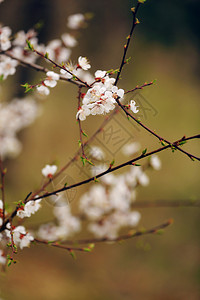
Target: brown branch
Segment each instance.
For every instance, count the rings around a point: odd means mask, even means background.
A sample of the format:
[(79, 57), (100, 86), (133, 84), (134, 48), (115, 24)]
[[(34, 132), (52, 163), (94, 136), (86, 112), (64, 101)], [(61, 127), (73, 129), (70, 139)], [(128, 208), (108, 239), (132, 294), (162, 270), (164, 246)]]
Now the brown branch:
[(92, 250), (92, 247), (89, 246), (85, 248), (86, 247), (82, 248), (76, 247), (71, 247), (64, 245), (57, 241), (53, 242), (48, 242), (50, 241), (43, 240), (36, 238), (33, 240), (38, 243), (48, 245), (54, 247), (63, 249), (69, 251), (71, 253), (72, 251), (89, 252)]
[(5, 170), (3, 166), (3, 162), (0, 156), (0, 167), (1, 179), (1, 183), (0, 187), (2, 196), (3, 209), (2, 210), (2, 217), (4, 223), (5, 217), (5, 180), (6, 168)]
[[(157, 149), (150, 152), (148, 152), (144, 154), (143, 153), (139, 156), (126, 162), (119, 165), (115, 167), (109, 168), (105, 171), (95, 176), (85, 180), (79, 182), (69, 186), (65, 186), (62, 188), (57, 190), (50, 193), (46, 193), (46, 194), (40, 196), (39, 198), (42, 199), (70, 189), (86, 184), (99, 178), (109, 173), (113, 172), (126, 166), (131, 165), (137, 161), (150, 156), (154, 154), (158, 153), (169, 148), (171, 148), (171, 144), (170, 144)], [(191, 139), (200, 138), (200, 135), (196, 135), (198, 136), (189, 137), (190, 141)], [(187, 141), (187, 138), (184, 137), (184, 140)], [(175, 143), (176, 145), (177, 141), (173, 143), (174, 145)]]
[(143, 88), (154, 84), (154, 81), (152, 81), (148, 83), (144, 83), (143, 85), (139, 86), (137, 86), (133, 89), (126, 91), (125, 94), (127, 94), (133, 92), (137, 90), (142, 90)]
[(85, 239), (73, 240), (69, 240), (62, 242), (65, 244), (85, 244), (107, 242), (118, 242), (132, 238), (145, 235), (151, 234), (155, 234), (160, 233), (161, 230), (164, 229), (173, 223), (173, 220), (171, 219), (164, 223), (149, 229), (145, 229), (136, 231), (132, 230), (128, 233), (117, 237), (112, 239), (112, 238), (105, 237), (101, 238), (93, 238)]
[[(186, 155), (191, 159), (198, 159), (196, 160), (200, 161), (200, 158), (184, 150), (178, 146), (180, 143), (185, 141), (185, 136), (179, 140), (173, 143), (172, 143), (164, 138), (160, 136), (148, 127), (141, 122), (140, 120), (136, 119), (133, 115), (129, 113), (125, 106), (121, 104), (120, 100), (119, 102), (119, 97), (115, 99), (117, 103), (122, 109), (125, 113), (126, 115), (132, 119), (138, 124), (158, 139), (159, 139), (160, 142), (164, 142), (168, 144), (173, 150), (173, 147)], [(200, 135), (199, 136), (200, 138)]]
[(130, 206), (134, 209), (135, 208), (170, 208), (191, 207), (200, 207), (200, 200), (174, 200), (176, 201), (170, 200), (158, 200), (154, 201), (139, 201), (135, 203), (134, 203)]
[[(80, 119), (79, 120), (79, 116), (77, 122), (78, 120), (79, 129), (80, 143), (82, 155), (83, 162), (85, 158), (86, 159), (87, 159), (87, 155), (86, 157), (84, 149), (83, 136), (83, 132)], [(78, 111), (81, 107), (81, 86), (79, 86), (78, 95), (77, 100), (78, 98)]]
[(73, 76), (73, 78), (77, 78), (76, 79), (79, 83), (78, 82), (79, 87), (81, 82), (83, 85), (84, 86), (90, 88), (91, 86), (87, 84), (89, 83), (85, 82), (79, 78), (79, 77), (75, 75), (70, 71), (68, 70), (64, 67), (58, 64), (49, 58), (47, 57), (42, 53), (41, 53), (35, 49), (32, 50), (32, 51), (44, 59), (53, 64), (53, 66), (57, 67), (58, 68), (68, 72), (69, 74)]
[(138, 2), (136, 8), (131, 10), (132, 12), (133, 19), (132, 24), (132, 26), (129, 34), (127, 38), (127, 42), (125, 46), (124, 44), (124, 51), (123, 55), (119, 69), (114, 85), (117, 85), (118, 81), (119, 81), (120, 75), (124, 66), (126, 63), (125, 58), (126, 60), (126, 55), (128, 50), (131, 38), (134, 30), (137, 24), (136, 19), (136, 15), (138, 11), (139, 7), (141, 3)]
[[(25, 61), (21, 59), (16, 57), (9, 52), (10, 51), (4, 51), (6, 52), (1, 52), (0, 54), (3, 54), (15, 60), (16, 60), (22, 65), (26, 67), (28, 67), (37, 71), (42, 72), (46, 74), (49, 71), (51, 71), (47, 68), (46, 68), (34, 63), (30, 63)], [(78, 86), (80, 86), (80, 83), (77, 82), (73, 80), (69, 79), (68, 79), (64, 76), (63, 75), (59, 75), (59, 78), (64, 81), (67, 81)], [(83, 86), (85, 86), (84, 84)]]

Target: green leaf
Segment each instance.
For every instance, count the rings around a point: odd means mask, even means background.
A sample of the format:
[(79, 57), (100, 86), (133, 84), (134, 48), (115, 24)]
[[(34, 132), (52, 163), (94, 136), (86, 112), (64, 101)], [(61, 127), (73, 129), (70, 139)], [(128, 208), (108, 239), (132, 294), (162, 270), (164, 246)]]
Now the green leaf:
[(7, 266), (10, 267), (12, 263), (12, 260), (10, 258), (7, 263)]
[(83, 130), (82, 133), (85, 137), (89, 137), (88, 136)]
[(83, 251), (87, 252), (91, 252), (91, 249), (89, 248), (83, 248)]
[(78, 139), (78, 144), (80, 148), (82, 144), (80, 139), (79, 141)]
[(85, 166), (86, 158), (85, 158), (81, 156), (81, 160), (84, 167)]
[(46, 59), (49, 59), (49, 53), (47, 51), (44, 56)]
[(69, 250), (69, 252), (73, 259), (76, 259), (76, 256), (74, 251), (73, 250)]
[(147, 151), (147, 148), (142, 151), (142, 155), (145, 155)]
[(161, 235), (165, 232), (164, 231), (163, 229), (159, 229), (158, 231), (157, 229), (155, 233), (159, 235)]
[(113, 160), (110, 164), (110, 168), (112, 168), (114, 164), (115, 160), (113, 158)]
[(27, 83), (26, 83), (22, 85), (21, 86), (25, 88), (25, 93), (26, 93), (33, 89), (33, 86)]
[(162, 146), (166, 146), (166, 144), (162, 139), (161, 142)]
[(100, 181), (95, 177), (94, 176), (94, 181), (97, 183)]
[(180, 140), (179, 145), (182, 145), (186, 143), (188, 141), (181, 141)]
[(34, 51), (34, 47), (27, 38), (26, 42), (28, 46), (28, 48), (30, 51)]
[(1, 76), (0, 74), (0, 81), (3, 81), (4, 77), (3, 73)]
[(88, 159), (86, 159), (86, 162), (91, 165), (94, 166), (94, 164)]

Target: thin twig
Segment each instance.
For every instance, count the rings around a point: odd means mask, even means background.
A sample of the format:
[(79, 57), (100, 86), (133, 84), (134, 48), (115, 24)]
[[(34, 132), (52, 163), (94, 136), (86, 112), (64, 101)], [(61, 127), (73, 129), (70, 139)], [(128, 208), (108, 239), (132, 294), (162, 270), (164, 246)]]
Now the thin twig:
[[(46, 74), (49, 71), (51, 71), (47, 68), (46, 68), (34, 63), (27, 62), (19, 58), (18, 58), (12, 54), (8, 51), (4, 51), (6, 52), (1, 52), (0, 54), (3, 54), (15, 60), (16, 60), (22, 65), (26, 67), (28, 67), (40, 72), (42, 72)], [(68, 79), (63, 75), (59, 75), (59, 79), (64, 80), (62, 81), (67, 81), (78, 86), (80, 86), (80, 83), (77, 82), (73, 80), (69, 79)], [(83, 86), (85, 86), (84, 84)]]
[[(150, 152), (143, 153), (139, 156), (126, 162), (119, 165), (115, 167), (109, 168), (105, 171), (95, 176), (85, 180), (79, 182), (69, 186), (65, 186), (62, 188), (57, 190), (50, 193), (45, 193), (45, 194), (40, 196), (39, 198), (42, 199), (70, 189), (83, 185), (96, 180), (97, 179), (105, 175), (115, 171), (129, 165), (133, 165), (133, 163), (142, 159), (148, 157), (152, 155), (160, 152), (169, 148), (171, 148), (171, 144), (170, 144), (157, 149)], [(191, 139), (200, 138), (200, 135), (195, 135), (197, 136), (189, 137), (190, 141)], [(188, 138), (184, 137), (184, 140), (187, 141), (187, 139)], [(172, 144), (173, 145), (177, 143), (177, 141)]]
[(4, 170), (2, 158), (1, 160), (1, 156), (0, 159), (0, 166), (1, 180), (1, 184), (0, 188), (1, 188), (2, 199), (3, 207), (2, 212), (2, 216), (1, 216), (3, 220), (4, 223), (5, 217), (5, 178), (6, 170)]
[(106, 237), (100, 238), (79, 239), (80, 240), (68, 240), (63, 242), (63, 244), (71, 244), (69, 245), (78, 244), (85, 244), (107, 242), (118, 242), (143, 235), (154, 234), (161, 232), (159, 231), (167, 227), (173, 223), (173, 220), (171, 219), (164, 223), (149, 229), (137, 230), (139, 231), (132, 230), (127, 233), (128, 234), (121, 235), (115, 238), (110, 238)]
[(118, 82), (123, 68), (126, 63), (125, 58), (126, 60), (126, 55), (128, 50), (131, 38), (134, 30), (137, 24), (136, 19), (136, 15), (138, 11), (139, 7), (141, 3), (138, 2), (136, 8), (131, 10), (132, 12), (133, 17), (132, 26), (129, 34), (127, 38), (127, 42), (125, 46), (124, 44), (124, 51), (123, 55), (119, 69), (114, 85), (117, 85)]
[(148, 127), (141, 122), (141, 121), (136, 118), (130, 113), (128, 111), (124, 105), (123, 106), (119, 100), (119, 97), (115, 99), (117, 103), (122, 109), (124, 111), (126, 115), (132, 119), (138, 124), (142, 127), (147, 131), (157, 138), (158, 138), (160, 142), (164, 142), (168, 144), (172, 149), (173, 147), (175, 148), (186, 155), (191, 159), (198, 159), (196, 160), (200, 161), (200, 158), (184, 150), (178, 146), (180, 143), (185, 141), (184, 137), (181, 139), (173, 143), (172, 143), (164, 138), (160, 136)]

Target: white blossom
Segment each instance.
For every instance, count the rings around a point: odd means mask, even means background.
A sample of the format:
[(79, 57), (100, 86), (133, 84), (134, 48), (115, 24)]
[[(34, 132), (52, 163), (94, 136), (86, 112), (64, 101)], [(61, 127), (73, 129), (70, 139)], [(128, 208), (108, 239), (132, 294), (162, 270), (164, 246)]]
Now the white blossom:
[(48, 88), (46, 86), (42, 85), (38, 86), (37, 87), (37, 91), (40, 95), (47, 96), (48, 96), (50, 92)]
[(153, 155), (151, 156), (149, 161), (151, 166), (156, 170), (160, 170), (161, 168), (161, 162), (158, 156), (157, 155)]
[(56, 172), (57, 170), (57, 166), (55, 165), (49, 165), (47, 164), (42, 170), (42, 172), (43, 176), (51, 178)]
[(57, 197), (59, 198), (56, 203), (56, 205), (59, 200), (59, 206), (54, 206), (53, 212), (56, 218), (57, 224), (51, 223), (41, 225), (38, 231), (38, 236), (43, 239), (48, 240), (56, 240), (65, 239), (69, 236), (79, 231), (80, 231), (81, 225), (79, 218), (75, 217), (71, 214), (71, 211), (69, 206), (66, 202), (65, 198), (62, 195)]
[(80, 56), (78, 59), (78, 66), (84, 70), (87, 70), (91, 68), (91, 64), (90, 66), (88, 59), (85, 57)]
[(136, 102), (133, 100), (131, 100), (129, 106), (130, 110), (134, 113), (135, 113), (139, 112), (138, 107), (137, 105), (136, 107)]
[(92, 157), (93, 158), (97, 159), (98, 160), (102, 160), (105, 156), (105, 155), (101, 148), (96, 146), (91, 146), (89, 150), (90, 154)]
[(6, 79), (9, 75), (13, 75), (16, 71), (16, 67), (18, 64), (19, 63), (15, 60), (10, 58), (11, 57), (5, 57), (5, 55), (0, 63), (0, 75), (3, 75), (3, 79)]
[(56, 73), (52, 71), (48, 71), (46, 74), (47, 76), (45, 80), (44, 79), (44, 84), (49, 87), (53, 87), (52, 88), (56, 86), (57, 84), (58, 79), (59, 81), (59, 74)]
[(64, 43), (66, 47), (75, 47), (77, 44), (77, 40), (71, 35), (67, 33), (64, 34), (63, 33), (61, 37), (63, 41), (63, 43)]
[(101, 79), (105, 77), (106, 75), (106, 71), (98, 70), (95, 72), (95, 79)]
[(30, 217), (32, 213), (33, 214), (38, 211), (41, 206), (40, 201), (41, 203), (41, 199), (37, 199), (39, 200), (33, 200), (29, 201), (23, 206), (19, 208), (17, 212), (17, 216), (21, 218), (28, 217)]
[(130, 156), (136, 153), (140, 150), (141, 147), (139, 143), (137, 142), (132, 142), (134, 143), (127, 144), (123, 146), (122, 151), (124, 155)]
[(2, 249), (0, 249), (0, 264), (5, 264), (6, 262), (6, 257)]
[(114, 86), (115, 80), (114, 78), (110, 78), (107, 74), (106, 76), (106, 71), (103, 71), (99, 70), (95, 72), (96, 82), (93, 82), (92, 87), (88, 89), (82, 101), (83, 105), (86, 105), (83, 111), (78, 112), (77, 116), (78, 118), (79, 114), (83, 113), (83, 118), (79, 119), (81, 120), (85, 120), (87, 116), (92, 115), (99, 115), (108, 113), (114, 109), (115, 107), (117, 97), (122, 99), (124, 95), (124, 90), (122, 89), (118, 89), (118, 87)]
[(76, 119), (78, 119), (82, 121), (86, 119), (86, 117), (90, 114), (90, 110), (88, 106), (86, 105), (82, 105), (82, 107), (80, 107), (76, 115)]
[(84, 15), (79, 13), (77, 14), (71, 15), (68, 17), (68, 21), (67, 26), (72, 29), (78, 29), (83, 23), (85, 19)]
[(54, 39), (56, 40), (53, 40), (49, 43), (48, 44), (46, 48), (46, 52), (48, 53), (50, 59), (54, 61), (58, 61), (56, 62), (61, 63), (68, 61), (69, 58), (71, 54), (71, 50), (67, 48), (62, 46), (62, 41), (58, 39)]
[(6, 27), (0, 27), (0, 48), (3, 52), (4, 51), (8, 50), (11, 46), (10, 37), (11, 33), (11, 29), (9, 27), (5, 26)]
[(26, 127), (30, 125), (36, 118), (40, 113), (40, 108), (32, 98), (28, 97), (22, 99), (14, 99), (9, 103), (1, 103), (0, 106), (0, 153), (3, 158), (8, 157), (14, 157), (20, 153), (22, 147), (21, 144), (17, 138), (17, 132)]
[[(18, 226), (13, 228), (12, 227), (12, 232), (14, 244), (18, 247), (19, 245), (20, 249), (23, 249), (25, 247), (29, 247), (30, 243), (34, 240), (34, 238), (30, 233), (26, 232), (26, 230), (24, 226)], [(11, 241), (11, 228), (9, 228), (10, 226), (6, 226), (8, 227), (8, 229), (5, 230), (7, 236)]]

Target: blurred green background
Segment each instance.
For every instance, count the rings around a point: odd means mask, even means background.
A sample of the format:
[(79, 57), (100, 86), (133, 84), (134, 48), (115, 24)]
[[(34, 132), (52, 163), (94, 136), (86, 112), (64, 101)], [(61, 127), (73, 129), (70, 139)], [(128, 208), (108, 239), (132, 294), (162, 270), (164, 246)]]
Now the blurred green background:
[[(200, 300), (200, 271), (199, 208), (151, 208), (139, 209), (142, 215), (140, 227), (152, 227), (170, 218), (174, 218), (174, 224), (165, 231), (163, 236), (146, 236), (113, 245), (98, 245), (91, 254), (78, 254), (78, 259), (74, 261), (67, 253), (61, 250), (43, 246), (34, 245), (18, 254), (19, 263), (9, 268), (5, 274), (1, 274), (1, 295), (3, 299), (86, 299), (183, 300)], [(128, 54), (132, 59), (130, 64), (124, 69), (119, 86), (126, 90), (157, 78), (156, 84), (143, 90), (141, 94), (157, 111), (156, 115), (149, 113), (143, 122), (158, 133), (171, 141), (187, 136), (199, 133), (199, 51), (200, 46), (198, 37), (200, 4), (198, 0), (170, 1), (149, 1), (140, 8), (139, 17), (141, 23), (136, 30)], [(70, 14), (92, 12), (94, 16), (86, 29), (81, 30), (79, 45), (73, 52), (72, 60), (76, 61), (79, 55), (86, 56), (90, 59), (93, 73), (98, 69), (106, 70), (119, 67), (123, 46), (131, 24), (130, 8), (134, 5), (130, 0), (120, 1), (42, 0), (16, 1), (6, 0), (1, 5), (0, 20), (15, 32), (22, 29), (27, 30), (40, 21), (45, 23), (39, 34), (40, 42), (46, 43), (67, 31), (66, 24), (67, 18)], [(33, 125), (20, 133), (20, 139), (23, 143), (23, 151), (16, 160), (7, 160), (5, 164), (8, 168), (7, 183), (7, 198), (10, 203), (24, 198), (28, 192), (38, 187), (42, 179), (40, 170), (47, 163), (57, 162), (60, 167), (73, 155), (78, 146), (78, 127), (75, 120), (76, 106), (76, 87), (61, 82), (43, 104), (43, 114)], [(151, 182), (149, 186), (138, 190), (136, 201), (175, 200), (199, 199), (199, 163), (191, 161), (181, 153), (161, 152), (162, 171), (148, 172)], [(44, 75), (20, 68), (15, 76), (2, 83), (1, 101), (10, 101), (13, 97), (24, 95), (20, 84), (26, 82), (36, 82)], [(133, 140), (141, 143), (143, 148), (152, 149), (159, 146), (158, 141), (142, 130), (138, 131), (120, 115), (119, 118), (129, 131), (133, 129)], [(102, 117), (90, 118), (83, 123), (89, 137), (102, 121)], [(44, 209), (33, 218), (35, 223), (49, 219), (50, 206), (44, 203)], [(199, 156), (199, 141), (193, 141), (183, 148)], [(75, 183), (83, 178), (76, 168), (71, 168), (68, 173)], [(76, 205), (79, 197), (89, 186), (77, 189), (76, 198), (71, 204), (72, 210), (76, 211)], [(118, 151), (115, 156), (116, 163), (124, 159)]]

